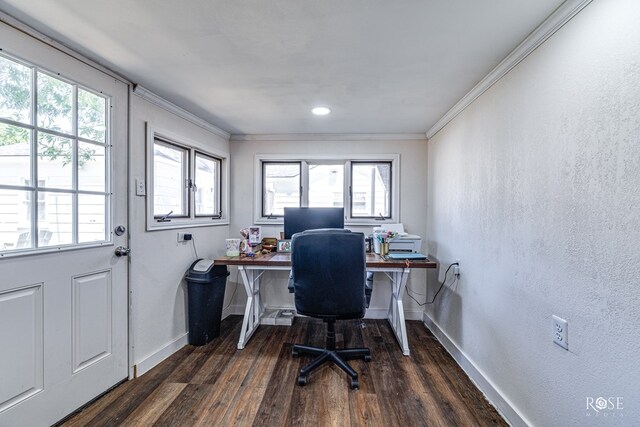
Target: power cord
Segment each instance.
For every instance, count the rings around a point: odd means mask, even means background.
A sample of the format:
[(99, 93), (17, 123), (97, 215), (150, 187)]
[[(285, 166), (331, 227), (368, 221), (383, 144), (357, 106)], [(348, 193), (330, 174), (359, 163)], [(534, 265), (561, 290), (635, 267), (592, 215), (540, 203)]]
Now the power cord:
[(239, 270), (237, 270), (236, 278), (235, 281), (235, 285), (234, 290), (227, 306), (223, 308), (223, 311), (230, 307), (230, 306), (233, 302), (234, 297), (236, 293), (238, 286)]
[[(457, 266), (460, 264), (457, 262), (453, 262), (455, 263), (450, 264), (445, 272), (445, 275), (440, 287), (436, 293), (431, 301), (425, 301), (424, 303), (420, 303), (417, 299), (413, 297), (409, 291), (409, 287), (405, 287), (405, 290), (408, 296), (416, 302), (419, 306), (423, 306), (428, 304), (432, 304), (435, 302), (436, 298), (441, 291), (445, 285), (447, 281), (447, 275), (450, 270), (453, 266)], [(454, 275), (454, 281), (457, 279), (457, 275)]]
[(194, 252), (196, 256), (196, 259), (200, 259), (199, 258), (196, 247), (195, 242), (195, 236), (192, 235), (191, 240)]

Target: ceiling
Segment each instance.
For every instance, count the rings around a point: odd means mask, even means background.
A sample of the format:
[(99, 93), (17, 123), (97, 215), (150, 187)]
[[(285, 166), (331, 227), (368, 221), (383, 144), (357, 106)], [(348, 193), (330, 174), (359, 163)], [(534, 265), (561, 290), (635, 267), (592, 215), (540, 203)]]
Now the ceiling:
[[(99, 1), (73, 0), (0, 0), (0, 9), (47, 35), (213, 124), (233, 134), (350, 133), (408, 133), (425, 132), (532, 31), (561, 4), (563, 0), (400, 0), (394, 1), (372, 0), (237, 0), (233, 1), (211, 0), (170, 1), (162, 0), (119, 0)], [(316, 105), (327, 105), (334, 111), (328, 116), (314, 117), (309, 110)]]

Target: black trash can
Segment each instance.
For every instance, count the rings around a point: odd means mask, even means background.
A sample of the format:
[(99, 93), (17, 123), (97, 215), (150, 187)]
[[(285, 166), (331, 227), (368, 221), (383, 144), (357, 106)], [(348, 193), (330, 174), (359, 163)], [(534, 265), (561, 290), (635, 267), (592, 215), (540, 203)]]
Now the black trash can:
[(189, 344), (197, 346), (204, 345), (219, 336), (224, 296), (227, 276), (230, 274), (225, 265), (214, 265), (213, 260), (197, 259), (190, 267), (185, 276), (188, 287), (188, 308), (189, 330), (188, 338)]

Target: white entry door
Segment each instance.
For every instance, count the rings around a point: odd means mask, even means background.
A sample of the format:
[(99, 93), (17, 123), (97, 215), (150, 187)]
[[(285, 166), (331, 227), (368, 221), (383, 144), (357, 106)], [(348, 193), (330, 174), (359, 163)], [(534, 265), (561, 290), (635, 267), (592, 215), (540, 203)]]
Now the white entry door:
[(127, 247), (127, 232), (115, 233), (117, 226), (127, 227), (127, 144), (128, 88), (125, 84), (0, 22), (0, 208), (0, 426), (45, 426), (56, 422), (128, 376), (128, 287), (127, 282), (128, 256), (115, 256), (116, 247)]

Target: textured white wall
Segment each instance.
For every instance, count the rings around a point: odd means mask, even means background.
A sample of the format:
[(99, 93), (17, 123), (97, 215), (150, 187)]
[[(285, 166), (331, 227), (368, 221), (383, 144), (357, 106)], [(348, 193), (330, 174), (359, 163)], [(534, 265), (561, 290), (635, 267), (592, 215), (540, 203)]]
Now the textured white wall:
[[(461, 258), (463, 275), (459, 283), (439, 297), (438, 303), (425, 311), (528, 422), (537, 426), (640, 425), (640, 2), (632, 0), (595, 1), (584, 10), (428, 142), (428, 231), (430, 251), (445, 264)], [(623, 410), (598, 415), (586, 409), (587, 397), (623, 396)], [(551, 314), (557, 314), (569, 321), (569, 353), (552, 343)]]
[[(254, 155), (259, 154), (307, 154), (311, 155), (324, 154), (330, 155), (353, 154), (400, 154), (400, 216), (406, 231), (424, 237), (426, 225), (424, 214), (426, 207), (426, 195), (424, 191), (424, 184), (427, 179), (426, 160), (426, 140), (421, 140), (407, 141), (239, 141), (231, 142), (231, 183), (232, 207), (230, 233), (232, 237), (239, 237), (238, 230), (253, 224), (254, 176)], [(270, 272), (263, 287), (264, 300), (269, 307), (293, 307), (293, 299), (286, 289), (287, 275), (282, 272)], [(390, 288), (389, 280), (377, 273), (370, 309), (383, 314), (388, 308)], [(413, 270), (409, 279), (409, 287), (424, 295), (426, 287), (425, 271)], [(405, 312), (414, 318), (421, 318), (422, 309), (406, 296)], [(234, 303), (237, 311), (245, 306), (246, 296), (243, 286), (239, 284)], [(263, 226), (263, 236), (278, 236), (283, 226)], [(354, 226), (348, 228), (371, 234), (373, 226), (360, 227)], [(237, 275), (233, 270), (230, 279), (235, 282)], [(423, 296), (417, 295), (417, 299), (424, 300)]]
[[(144, 123), (149, 122), (156, 128), (167, 130), (195, 142), (201, 142), (203, 146), (228, 152), (230, 146), (228, 141), (144, 100), (136, 95), (131, 95), (130, 157), (130, 219), (131, 247), (130, 286), (132, 293), (132, 321), (133, 363), (138, 364), (185, 334), (188, 329), (186, 306), (186, 285), (183, 280), (184, 273), (196, 258), (191, 244), (177, 243), (177, 231), (193, 233), (198, 254), (202, 258), (212, 258), (224, 254), (224, 240), (227, 236), (228, 225), (146, 232), (145, 197), (135, 196), (134, 182), (136, 177), (145, 178), (146, 129)], [(228, 291), (226, 297), (231, 297)]]

